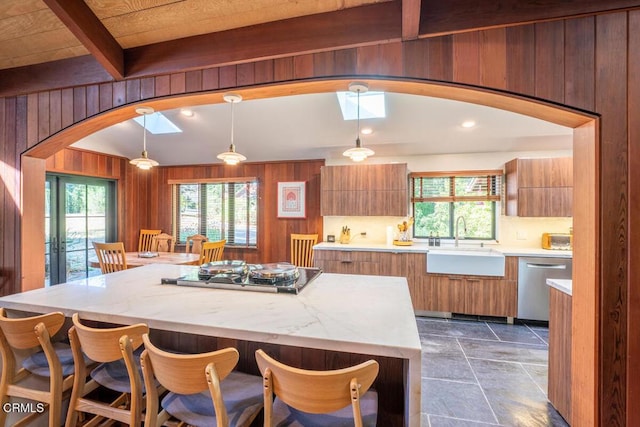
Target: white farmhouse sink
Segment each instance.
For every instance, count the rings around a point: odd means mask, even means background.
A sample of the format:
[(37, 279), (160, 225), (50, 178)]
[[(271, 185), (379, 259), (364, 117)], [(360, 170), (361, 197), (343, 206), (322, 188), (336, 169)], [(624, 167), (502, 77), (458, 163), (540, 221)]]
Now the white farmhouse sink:
[(427, 254), (427, 273), (453, 274), (468, 275), (497, 276), (504, 276), (505, 272), (505, 258), (503, 254), (490, 248), (455, 248), (430, 249)]

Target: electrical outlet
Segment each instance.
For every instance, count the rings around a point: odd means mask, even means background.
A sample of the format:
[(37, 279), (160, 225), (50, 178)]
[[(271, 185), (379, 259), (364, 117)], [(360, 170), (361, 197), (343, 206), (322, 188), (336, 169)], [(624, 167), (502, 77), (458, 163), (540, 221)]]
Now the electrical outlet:
[(527, 238), (527, 232), (524, 230), (518, 230), (516, 233), (516, 239), (519, 240), (526, 240)]

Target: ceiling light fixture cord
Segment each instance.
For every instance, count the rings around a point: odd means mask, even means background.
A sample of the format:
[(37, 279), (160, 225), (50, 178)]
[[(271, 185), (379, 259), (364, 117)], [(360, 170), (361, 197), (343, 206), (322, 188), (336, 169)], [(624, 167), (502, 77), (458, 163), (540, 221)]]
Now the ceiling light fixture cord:
[(359, 147), (361, 146), (360, 136), (360, 93), (361, 89), (359, 87), (357, 90), (357, 133), (356, 146)]
[(343, 152), (343, 155), (348, 157), (355, 162), (360, 162), (366, 159), (366, 158), (375, 154), (373, 150), (361, 146), (360, 131), (361, 133), (360, 124), (360, 93), (368, 90), (367, 84), (363, 82), (354, 82), (349, 85), (349, 90), (356, 93), (357, 97), (357, 129), (356, 146)]
[(230, 165), (235, 165), (242, 161), (246, 160), (246, 157), (240, 154), (235, 151), (234, 136), (234, 123), (235, 119), (234, 104), (241, 101), (242, 99), (241, 95), (233, 94), (225, 94), (223, 97), (224, 101), (231, 103), (231, 129), (230, 142), (229, 151), (221, 153), (216, 157), (221, 160)]
[(235, 152), (234, 138), (234, 107), (235, 101), (232, 100), (231, 103), (231, 139), (230, 150), (231, 152)]

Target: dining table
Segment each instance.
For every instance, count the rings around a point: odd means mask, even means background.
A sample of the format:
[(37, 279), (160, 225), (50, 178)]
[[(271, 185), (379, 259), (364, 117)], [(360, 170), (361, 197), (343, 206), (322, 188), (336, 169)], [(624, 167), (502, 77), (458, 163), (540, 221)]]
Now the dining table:
[[(151, 264), (165, 264), (188, 265), (199, 265), (200, 254), (195, 253), (165, 252), (135, 252), (126, 252), (125, 257), (128, 269), (129, 268), (139, 267)], [(100, 268), (99, 262), (96, 256), (89, 257), (89, 266), (96, 268)]]

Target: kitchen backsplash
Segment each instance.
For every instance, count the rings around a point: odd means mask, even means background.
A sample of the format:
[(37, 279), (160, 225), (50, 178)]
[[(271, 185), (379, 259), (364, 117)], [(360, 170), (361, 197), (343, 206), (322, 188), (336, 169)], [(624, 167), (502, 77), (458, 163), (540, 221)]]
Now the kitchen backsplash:
[[(529, 218), (501, 216), (499, 220), (498, 237), (499, 243), (507, 246), (540, 248), (542, 233), (548, 232), (557, 233), (567, 233), (572, 225), (572, 218)], [(404, 217), (343, 217), (325, 216), (323, 226), (324, 232), (323, 241), (327, 241), (327, 235), (334, 235), (337, 243), (340, 236), (340, 232), (343, 226), (350, 227), (351, 242), (386, 243), (387, 235), (387, 227), (391, 226), (395, 233), (397, 225), (408, 218)], [(366, 237), (360, 234), (366, 232)]]

